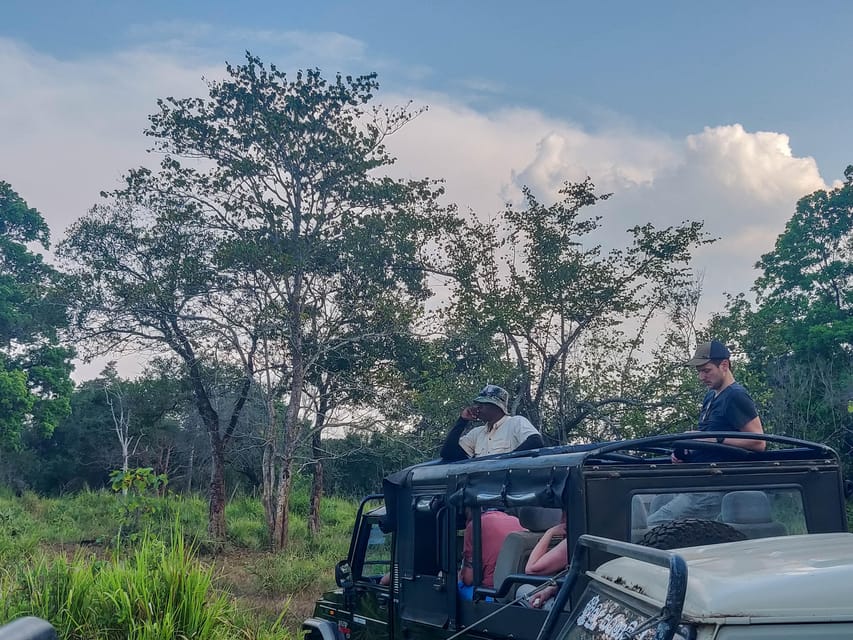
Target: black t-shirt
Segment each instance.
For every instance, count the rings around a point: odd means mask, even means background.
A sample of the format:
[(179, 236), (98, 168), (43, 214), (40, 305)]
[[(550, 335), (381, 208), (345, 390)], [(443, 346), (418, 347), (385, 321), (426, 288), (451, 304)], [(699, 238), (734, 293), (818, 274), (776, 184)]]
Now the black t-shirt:
[(733, 383), (724, 389), (718, 394), (713, 391), (708, 392), (703, 401), (697, 428), (701, 431), (740, 431), (744, 426), (758, 415), (755, 405), (745, 388), (737, 383)]
[[(740, 431), (749, 422), (758, 416), (754, 402), (744, 387), (735, 382), (724, 389), (718, 394), (710, 390), (704, 398), (699, 416), (698, 429), (702, 431)], [(721, 460), (721, 456), (719, 452), (692, 450), (689, 456), (689, 461), (693, 462)]]

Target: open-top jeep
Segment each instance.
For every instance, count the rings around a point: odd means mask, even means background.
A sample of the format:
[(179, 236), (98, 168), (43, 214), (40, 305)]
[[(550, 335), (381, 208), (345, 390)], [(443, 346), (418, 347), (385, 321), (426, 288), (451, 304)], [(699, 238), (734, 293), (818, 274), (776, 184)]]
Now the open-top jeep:
[[(659, 436), (630, 441), (546, 448), (450, 463), (435, 461), (408, 468), (385, 479), (383, 494), (366, 497), (358, 510), (348, 556), (336, 566), (337, 590), (324, 594), (303, 626), (311, 640), (423, 638), (447, 638), (458, 635), (479, 638), (537, 638), (549, 613), (515, 604), (515, 589), (522, 583), (540, 585), (551, 578), (524, 574), (526, 559), (542, 531), (566, 515), (567, 566), (582, 534), (667, 548), (796, 534), (846, 532), (845, 486), (837, 453), (824, 445), (764, 434), (713, 434), (717, 437), (750, 437), (767, 441), (767, 451), (757, 453), (702, 440), (708, 434)], [(481, 587), (481, 512), (488, 507), (515, 513), (526, 530), (509, 534), (503, 544), (495, 567), (494, 588)], [(594, 547), (570, 568), (580, 576), (549, 617), (548, 631), (560, 629), (569, 621), (571, 604), (579, 601), (586, 585), (585, 573), (613, 557), (610, 553)], [(649, 518), (670, 498), (699, 493), (717, 510), (702, 518), (678, 518), (649, 527)], [(466, 601), (458, 593), (456, 579), (462, 553), (465, 508), (472, 509), (474, 598)], [(669, 452), (677, 447), (711, 450), (719, 461), (673, 464)]]

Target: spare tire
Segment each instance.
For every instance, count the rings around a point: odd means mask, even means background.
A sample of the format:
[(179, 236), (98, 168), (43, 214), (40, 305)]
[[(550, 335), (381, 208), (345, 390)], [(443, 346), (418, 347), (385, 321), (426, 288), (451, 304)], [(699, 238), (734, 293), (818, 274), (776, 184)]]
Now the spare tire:
[(682, 519), (670, 521), (655, 527), (646, 532), (638, 544), (659, 549), (667, 550), (677, 548), (738, 541), (746, 539), (745, 534), (729, 525), (718, 521), (695, 519)]

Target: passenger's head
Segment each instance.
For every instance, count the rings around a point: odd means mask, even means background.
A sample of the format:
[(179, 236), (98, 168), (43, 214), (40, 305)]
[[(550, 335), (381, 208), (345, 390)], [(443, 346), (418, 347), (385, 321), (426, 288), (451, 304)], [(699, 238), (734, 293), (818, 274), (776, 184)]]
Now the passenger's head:
[(717, 390), (731, 382), (732, 377), (730, 355), (729, 349), (721, 342), (717, 340), (713, 340), (698, 345), (693, 358), (684, 364), (695, 368), (700, 381), (710, 389)]
[(494, 423), (508, 413), (508, 392), (500, 386), (488, 384), (478, 394), (474, 401), (478, 408), (479, 419), (489, 423)]

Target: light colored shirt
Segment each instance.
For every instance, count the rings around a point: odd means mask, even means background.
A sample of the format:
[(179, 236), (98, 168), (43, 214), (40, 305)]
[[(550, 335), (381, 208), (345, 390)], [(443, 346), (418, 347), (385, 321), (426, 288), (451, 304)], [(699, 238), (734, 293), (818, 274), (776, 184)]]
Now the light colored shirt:
[(459, 439), (459, 444), (469, 457), (478, 457), (509, 452), (514, 450), (531, 436), (538, 435), (538, 431), (527, 419), (521, 416), (504, 416), (489, 429), (488, 425), (483, 425), (472, 429)]

